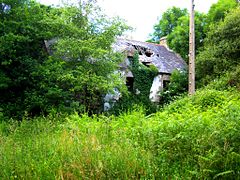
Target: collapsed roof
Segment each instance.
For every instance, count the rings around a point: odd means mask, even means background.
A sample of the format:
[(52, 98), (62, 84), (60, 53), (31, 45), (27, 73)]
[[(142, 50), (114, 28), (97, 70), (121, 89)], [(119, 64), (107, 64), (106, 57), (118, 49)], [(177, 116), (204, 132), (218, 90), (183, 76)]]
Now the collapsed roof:
[(120, 52), (127, 52), (129, 57), (129, 51), (132, 57), (135, 51), (137, 51), (139, 55), (139, 61), (143, 63), (144, 64), (152, 64), (158, 68), (159, 73), (163, 73), (170, 74), (176, 69), (181, 71), (185, 69), (186, 68), (186, 64), (184, 60), (178, 55), (171, 50), (164, 46), (159, 44), (150, 43), (124, 39), (117, 39), (114, 45), (113, 46), (114, 50)]

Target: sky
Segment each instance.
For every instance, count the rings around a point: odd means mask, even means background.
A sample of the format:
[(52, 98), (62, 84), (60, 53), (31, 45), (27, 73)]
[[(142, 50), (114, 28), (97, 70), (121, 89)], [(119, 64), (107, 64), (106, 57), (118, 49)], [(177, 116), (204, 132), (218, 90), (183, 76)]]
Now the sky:
[[(153, 32), (153, 27), (158, 21), (160, 16), (169, 8), (175, 6), (177, 7), (190, 9), (190, 4), (191, 0), (99, 0), (99, 4), (103, 9), (107, 15), (111, 17), (118, 16), (126, 20), (128, 25), (134, 28), (133, 32), (128, 32), (128, 38), (136, 40), (143, 41), (149, 39), (149, 34)], [(195, 10), (202, 12), (207, 13), (209, 9), (212, 4), (217, 2), (219, 0), (195, 0)], [(62, 0), (37, 0), (46, 5), (50, 5), (54, 4), (57, 5)]]

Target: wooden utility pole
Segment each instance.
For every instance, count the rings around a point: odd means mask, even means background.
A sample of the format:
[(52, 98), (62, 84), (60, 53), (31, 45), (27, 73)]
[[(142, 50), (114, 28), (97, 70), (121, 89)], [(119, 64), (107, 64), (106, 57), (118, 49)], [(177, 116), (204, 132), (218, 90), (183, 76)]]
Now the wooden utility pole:
[(190, 26), (189, 37), (189, 95), (191, 95), (195, 94), (195, 31), (194, 14), (194, 0), (191, 0), (190, 20)]

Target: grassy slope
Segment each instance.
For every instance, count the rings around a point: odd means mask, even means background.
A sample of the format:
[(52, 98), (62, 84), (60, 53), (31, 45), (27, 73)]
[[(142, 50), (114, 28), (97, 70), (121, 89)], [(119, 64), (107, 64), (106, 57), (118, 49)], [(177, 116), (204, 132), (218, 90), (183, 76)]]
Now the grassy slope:
[(142, 178), (151, 179), (201, 178), (200, 179), (211, 178), (240, 179), (240, 97), (239, 92), (235, 91), (200, 90), (195, 97), (186, 97), (174, 102), (162, 111), (151, 116), (145, 117), (141, 109), (116, 117), (98, 117), (90, 118), (85, 115), (72, 115), (68, 117), (54, 116), (37, 118), (32, 121), (25, 120), (21, 123), (12, 122), (0, 122), (0, 179), (7, 179), (11, 178), (24, 179), (134, 179)]

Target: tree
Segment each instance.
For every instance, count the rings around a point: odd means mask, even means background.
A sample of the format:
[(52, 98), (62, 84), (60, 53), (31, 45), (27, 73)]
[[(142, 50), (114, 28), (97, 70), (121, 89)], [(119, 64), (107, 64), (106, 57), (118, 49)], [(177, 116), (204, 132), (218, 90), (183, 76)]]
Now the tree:
[[(114, 71), (117, 67), (118, 62), (122, 59), (122, 56), (112, 51), (111, 45), (117, 36), (121, 34), (127, 27), (124, 22), (117, 18), (111, 19), (104, 16), (93, 0), (85, 1), (77, 6), (68, 6), (61, 8), (55, 8), (44, 6), (35, 2), (17, 1), (12, 0), (1, 3), (6, 8), (2, 8), (1, 15), (4, 19), (0, 23), (0, 57), (1, 61), (0, 72), (1, 76), (0, 83), (1, 108), (5, 111), (5, 114), (16, 115), (22, 115), (24, 110), (34, 115), (55, 108), (63, 110), (76, 110), (80, 112), (83, 110), (96, 112), (100, 110), (102, 95), (116, 86), (121, 87), (123, 84)], [(56, 42), (52, 45), (51, 50), (54, 53), (50, 56), (45, 47), (44, 40), (50, 40), (55, 38)], [(114, 77), (118, 81), (113, 81)]]
[[(158, 43), (160, 38), (166, 36), (167, 36), (167, 40), (169, 47), (179, 54), (187, 61), (188, 61), (189, 42), (189, 15), (186, 9), (182, 9), (174, 7), (170, 9), (169, 9), (165, 12), (164, 12), (162, 17), (159, 22), (159, 23), (154, 26), (154, 32), (152, 35), (152, 39), (149, 41)], [(206, 25), (206, 15), (202, 13), (196, 12), (195, 15), (195, 22), (196, 42), (196, 46), (197, 54), (200, 47), (202, 47), (203, 43), (203, 39), (205, 38), (205, 34), (204, 30)]]
[(1, 105), (6, 112), (11, 112), (16, 115), (18, 111), (23, 110), (22, 108), (24, 103), (25, 95), (23, 94), (31, 89), (37, 88), (33, 81), (31, 73), (37, 70), (38, 64), (43, 62), (47, 56), (43, 49), (43, 40), (48, 37), (43, 35), (49, 33), (46, 31), (43, 33), (41, 30), (41, 22), (44, 18), (44, 14), (47, 14), (49, 8), (33, 2), (23, 1), (16, 1), (12, 0), (10, 1), (5, 1), (1, 3), (1, 16), (2, 20), (0, 23), (0, 58), (1, 62), (0, 67), (0, 72), (3, 78), (1, 78), (0, 99)]
[[(187, 15), (185, 16), (183, 16), (178, 19), (177, 25), (175, 28), (167, 37), (168, 44), (171, 49), (180, 54), (183, 59), (185, 59), (185, 61), (188, 61), (189, 43), (189, 16)], [(206, 25), (206, 15), (202, 13), (196, 12), (195, 13), (195, 41), (196, 53), (198, 53), (200, 48), (203, 46), (203, 41), (205, 37), (205, 34), (204, 29)]]
[[(118, 74), (114, 73), (118, 67), (118, 65), (122, 59), (122, 55), (118, 53), (113, 52), (111, 46), (117, 36), (121, 34), (124, 30), (128, 28), (120, 19), (108, 19), (95, 10), (93, 15), (87, 13), (93, 13), (88, 7), (86, 14), (83, 14), (82, 7), (80, 4), (80, 8), (72, 7), (68, 9), (69, 10), (62, 15), (71, 22), (67, 24), (69, 31), (58, 40), (55, 46), (56, 51), (52, 57), (63, 64), (59, 71), (63, 71), (57, 78), (57, 82), (58, 86), (62, 92), (66, 92), (68, 95), (66, 100), (71, 107), (73, 103), (91, 114), (99, 112), (103, 106), (103, 95), (117, 87), (121, 91), (123, 85), (123, 81), (120, 81)], [(91, 22), (88, 18), (83, 19), (81, 18), (85, 16), (91, 16)], [(83, 27), (80, 26), (84, 23)], [(95, 6), (89, 6), (92, 8)], [(78, 15), (82, 14), (82, 16)]]
[(204, 81), (215, 78), (216, 76), (220, 76), (228, 71), (232, 71), (238, 64), (239, 66), (240, 58), (240, 18), (239, 20), (240, 14), (240, 8), (232, 9), (229, 14), (227, 14), (224, 20), (211, 26), (210, 30), (207, 34), (207, 37), (204, 43), (204, 48), (197, 57), (196, 62), (197, 72), (198, 78)]
[(209, 11), (208, 14), (208, 19), (209, 23), (213, 23), (218, 22), (221, 20), (223, 20), (227, 13), (232, 9), (237, 7), (238, 3), (236, 0), (219, 0), (219, 1), (211, 6)]
[(156, 23), (154, 26), (154, 31), (152, 35), (151, 41), (153, 42), (157, 42), (158, 43), (161, 37), (164, 37), (170, 34), (174, 29), (177, 25), (178, 19), (183, 16), (187, 15), (187, 9), (182, 9), (175, 7), (171, 7), (173, 8), (169, 8), (166, 12), (164, 12), (159, 21), (157, 25)]

